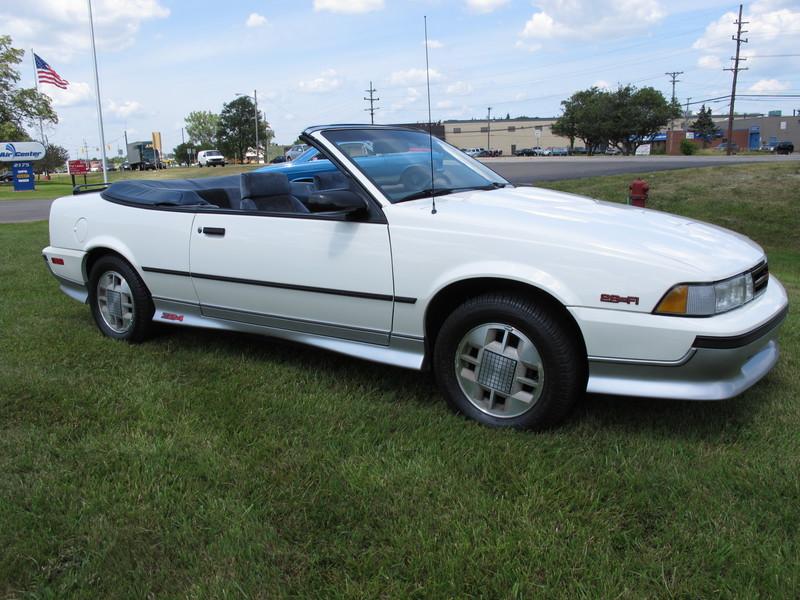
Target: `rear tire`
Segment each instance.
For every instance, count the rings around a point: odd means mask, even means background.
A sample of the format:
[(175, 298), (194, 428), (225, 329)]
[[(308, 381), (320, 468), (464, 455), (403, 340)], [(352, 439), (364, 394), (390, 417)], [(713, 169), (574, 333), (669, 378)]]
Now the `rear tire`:
[(525, 429), (544, 429), (560, 422), (585, 392), (587, 379), (586, 355), (582, 344), (564, 319), (546, 306), (521, 295), (506, 293), (491, 293), (468, 300), (456, 309), (444, 322), (437, 337), (433, 355), (433, 366), (438, 384), (451, 408), (484, 425)]
[(98, 259), (91, 269), (89, 285), (89, 301), (93, 317), (98, 327), (103, 334), (111, 338), (135, 343), (143, 341), (151, 333), (154, 308), (151, 296), (146, 286), (133, 267), (119, 256), (107, 255)]

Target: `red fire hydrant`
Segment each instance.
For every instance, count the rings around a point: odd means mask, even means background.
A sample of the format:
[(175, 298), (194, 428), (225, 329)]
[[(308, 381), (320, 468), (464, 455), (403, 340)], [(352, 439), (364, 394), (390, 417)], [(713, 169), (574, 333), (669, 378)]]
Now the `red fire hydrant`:
[(648, 199), (649, 187), (648, 183), (639, 177), (637, 177), (629, 186), (629, 192), (628, 203), (635, 206), (644, 208)]

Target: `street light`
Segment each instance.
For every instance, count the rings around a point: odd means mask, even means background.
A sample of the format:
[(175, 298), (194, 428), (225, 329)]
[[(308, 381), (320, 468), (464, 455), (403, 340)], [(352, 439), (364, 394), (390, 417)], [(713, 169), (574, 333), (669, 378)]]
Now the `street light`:
[(254, 100), (255, 124), (255, 142), (256, 160), (256, 164), (260, 164), (259, 145), (259, 139), (258, 135), (259, 125), (259, 120), (257, 102), (257, 90), (254, 90), (254, 94), (255, 95), (251, 96), (247, 94), (239, 93), (234, 94), (237, 96), (244, 96), (250, 98)]

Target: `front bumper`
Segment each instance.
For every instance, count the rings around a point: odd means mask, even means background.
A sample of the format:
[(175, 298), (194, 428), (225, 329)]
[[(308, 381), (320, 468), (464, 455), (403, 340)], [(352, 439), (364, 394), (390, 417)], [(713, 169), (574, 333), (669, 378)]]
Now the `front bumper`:
[[(727, 313), (724, 318), (692, 319), (678, 318), (665, 336), (662, 327), (670, 318), (647, 314), (639, 323), (644, 327), (635, 335), (630, 330), (621, 334), (618, 341), (642, 336), (639, 346), (669, 350), (668, 354), (653, 358), (653, 354), (643, 352), (638, 356), (619, 357), (622, 352), (612, 352), (610, 356), (589, 355), (589, 371), (587, 392), (655, 398), (694, 400), (722, 400), (736, 396), (755, 384), (773, 368), (779, 356), (777, 339), (780, 327), (788, 312), (788, 302), (785, 291), (778, 281), (772, 277), (766, 294), (745, 308)], [(678, 339), (690, 340), (676, 356)], [(647, 322), (653, 322), (652, 328), (643, 325)], [(587, 338), (587, 346), (592, 346), (592, 340)]]

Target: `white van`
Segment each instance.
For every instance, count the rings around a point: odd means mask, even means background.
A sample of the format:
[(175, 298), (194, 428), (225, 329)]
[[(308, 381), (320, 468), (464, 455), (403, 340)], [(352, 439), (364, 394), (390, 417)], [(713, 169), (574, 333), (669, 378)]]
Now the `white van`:
[(215, 167), (219, 165), (224, 167), (226, 164), (224, 157), (218, 150), (204, 150), (199, 152), (198, 151), (197, 159), (199, 167), (209, 166), (208, 167), (214, 166)]

